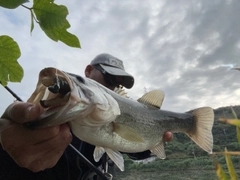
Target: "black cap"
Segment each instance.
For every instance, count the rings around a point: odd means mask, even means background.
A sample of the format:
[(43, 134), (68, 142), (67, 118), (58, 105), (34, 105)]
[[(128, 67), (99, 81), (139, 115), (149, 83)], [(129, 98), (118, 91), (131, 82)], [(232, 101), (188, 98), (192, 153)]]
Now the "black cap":
[(122, 76), (123, 78), (122, 84), (121, 85), (127, 88), (131, 88), (133, 86), (134, 82), (134, 77), (126, 72), (125, 71), (123, 63), (123, 61), (109, 54), (104, 53), (97, 56), (91, 61), (91, 65), (98, 65), (98, 64), (108, 73), (115, 76)]

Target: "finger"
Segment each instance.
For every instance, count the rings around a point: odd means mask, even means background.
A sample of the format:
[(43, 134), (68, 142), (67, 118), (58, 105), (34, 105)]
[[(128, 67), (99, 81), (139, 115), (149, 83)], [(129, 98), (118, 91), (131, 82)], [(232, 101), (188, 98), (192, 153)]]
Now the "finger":
[[(7, 129), (3, 129), (1, 133), (1, 142), (3, 147), (6, 151), (11, 152), (21, 146), (26, 147), (30, 146), (46, 141), (55, 137), (60, 133), (60, 126), (54, 126), (45, 128), (37, 129), (30, 129), (22, 125), (16, 123), (12, 123)], [(70, 127), (68, 130), (70, 134)]]
[(173, 137), (173, 134), (170, 132), (168, 131), (164, 133), (163, 136), (163, 140), (164, 142), (168, 142), (172, 141)]
[(26, 167), (24, 168), (26, 168), (32, 171), (32, 172), (36, 172), (43, 171), (43, 170), (51, 168), (55, 166), (63, 154), (64, 151), (57, 151), (51, 150), (53, 151), (47, 152), (40, 157), (42, 158), (38, 158), (32, 162)]
[(60, 128), (59, 134), (52, 138), (46, 141), (41, 142), (32, 146), (29, 148), (22, 149), (17, 156), (13, 158), (19, 166), (27, 168), (33, 171), (33, 172), (37, 172), (45, 169), (53, 167), (58, 161), (62, 155), (64, 151), (71, 141), (72, 137), (70, 133), (69, 127), (67, 124), (63, 124)]
[(35, 119), (40, 115), (43, 110), (40, 105), (30, 103), (16, 102), (8, 106), (3, 115), (2, 114), (2, 118), (9, 119), (15, 122), (19, 123), (23, 123), (31, 121)]
[[(64, 132), (62, 132), (61, 135), (54, 139), (53, 138), (51, 142), (49, 141), (48, 143), (54, 144), (54, 147), (56, 148), (53, 148), (41, 155), (41, 157), (37, 159), (30, 164), (31, 169), (33, 172), (37, 172), (44, 169), (51, 168), (55, 166), (67, 147), (71, 142), (72, 141), (72, 137), (70, 133), (67, 131)], [(45, 145), (49, 147), (47, 144)], [(43, 146), (42, 148), (44, 148)]]
[[(55, 135), (48, 139), (46, 144), (45, 141), (40, 142), (35, 144), (36, 145), (43, 143), (42, 142), (46, 145), (41, 147), (43, 148), (41, 149), (40, 147), (39, 150), (42, 151), (47, 150), (48, 146), (54, 145), (52, 146), (58, 146), (58, 145), (63, 143), (64, 145), (67, 141), (68, 142), (70, 143), (72, 139), (72, 135), (70, 131), (70, 127), (69, 127), (68, 123), (66, 123), (58, 126), (57, 125), (58, 129), (56, 133), (55, 131)], [(53, 128), (52, 126), (51, 128)], [(51, 149), (50, 147), (49, 149)]]
[[(25, 140), (26, 139), (29, 144), (37, 144), (48, 140), (53, 138), (57, 136), (59, 136), (59, 134), (61, 130), (60, 127), (62, 126), (56, 125), (58, 126), (53, 126), (45, 128), (37, 129), (31, 129), (24, 127), (25, 131), (25, 136), (23, 140)], [(70, 130), (69, 128), (69, 132), (70, 134)]]
[[(9, 126), (11, 123), (9, 120), (4, 119), (0, 118), (0, 132), (5, 128)], [(0, 142), (1, 142), (1, 141), (0, 140)]]

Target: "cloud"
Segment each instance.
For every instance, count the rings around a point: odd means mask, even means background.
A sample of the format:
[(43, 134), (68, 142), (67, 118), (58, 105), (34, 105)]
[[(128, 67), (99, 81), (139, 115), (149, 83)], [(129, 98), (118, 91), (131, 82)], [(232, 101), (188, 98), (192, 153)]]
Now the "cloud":
[(107, 52), (123, 60), (126, 70), (135, 77), (135, 85), (131, 90), (127, 90), (132, 99), (137, 99), (147, 90), (162, 89), (166, 94), (162, 109), (182, 112), (202, 106), (210, 106), (214, 108), (231, 105), (237, 105), (240, 97), (239, 89), (240, 85), (238, 80), (240, 75), (239, 71), (228, 70), (232, 67), (240, 67), (239, 59), (240, 55), (240, 43), (239, 32), (240, 26), (237, 15), (240, 9), (240, 2), (219, 0), (215, 1), (200, 0), (190, 1), (184, 0), (176, 1), (152, 0), (145, 2), (122, 0), (124, 1), (80, 1), (76, 0), (68, 1), (59, 0), (54, 3), (67, 5), (69, 12), (68, 19), (71, 25), (70, 32), (76, 34), (81, 41), (82, 49), (70, 48), (60, 42), (56, 43), (48, 38), (36, 24), (31, 36), (30, 32), (30, 15), (27, 9), (20, 7), (15, 10), (0, 9), (0, 23), (5, 25), (0, 27), (0, 34), (10, 34), (19, 44), (22, 54), (19, 60), (25, 71), (24, 78), (21, 83), (9, 83), (10, 88), (26, 101), (35, 88), (39, 71), (45, 67), (51, 66), (83, 76), (85, 67), (97, 54)]

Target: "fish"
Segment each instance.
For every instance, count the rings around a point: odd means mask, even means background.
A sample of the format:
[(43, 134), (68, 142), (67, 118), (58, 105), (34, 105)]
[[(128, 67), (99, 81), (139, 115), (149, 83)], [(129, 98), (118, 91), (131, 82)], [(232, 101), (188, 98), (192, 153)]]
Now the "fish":
[(40, 71), (36, 88), (28, 100), (28, 102), (40, 104), (44, 111), (37, 120), (31, 122), (28, 125), (36, 128), (53, 126), (68, 122), (72, 132), (79, 139), (95, 146), (93, 156), (95, 161), (99, 161), (105, 152), (121, 171), (124, 171), (124, 161), (122, 153), (137, 153), (149, 150), (160, 159), (166, 158), (162, 137), (165, 131), (169, 131), (175, 133), (180, 132), (184, 133), (188, 136), (201, 148), (210, 154), (212, 153), (213, 143), (212, 129), (214, 120), (214, 113), (212, 108), (207, 106), (198, 108), (184, 113), (173, 112), (161, 109), (164, 98), (164, 92), (160, 90), (153, 90), (146, 93), (137, 100), (122, 96), (89, 78), (65, 72), (55, 68), (49, 67)]

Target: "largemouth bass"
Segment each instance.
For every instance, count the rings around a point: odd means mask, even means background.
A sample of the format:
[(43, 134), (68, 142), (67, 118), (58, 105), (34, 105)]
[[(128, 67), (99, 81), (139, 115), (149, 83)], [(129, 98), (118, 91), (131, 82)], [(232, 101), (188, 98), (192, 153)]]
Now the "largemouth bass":
[(40, 127), (44, 127), (56, 125), (68, 122), (73, 133), (81, 140), (96, 146), (93, 155), (95, 160), (99, 161), (103, 154), (106, 153), (123, 172), (124, 164), (122, 154), (119, 152), (134, 153), (141, 152), (149, 150), (158, 157), (162, 159), (166, 157), (164, 149), (164, 144), (162, 140), (162, 136), (166, 131), (177, 132), (182, 132), (189, 136), (192, 140), (206, 152), (211, 153), (213, 146), (212, 128), (214, 119), (214, 114), (212, 108), (208, 107), (204, 107), (193, 110), (186, 113), (178, 113), (162, 110), (160, 110), (164, 97), (164, 93), (158, 89), (147, 93), (136, 101), (129, 98), (123, 97), (105, 87), (93, 80), (64, 72), (54, 68), (45, 68), (40, 73), (36, 89), (27, 102), (40, 103), (45, 110), (39, 118), (31, 124)]

